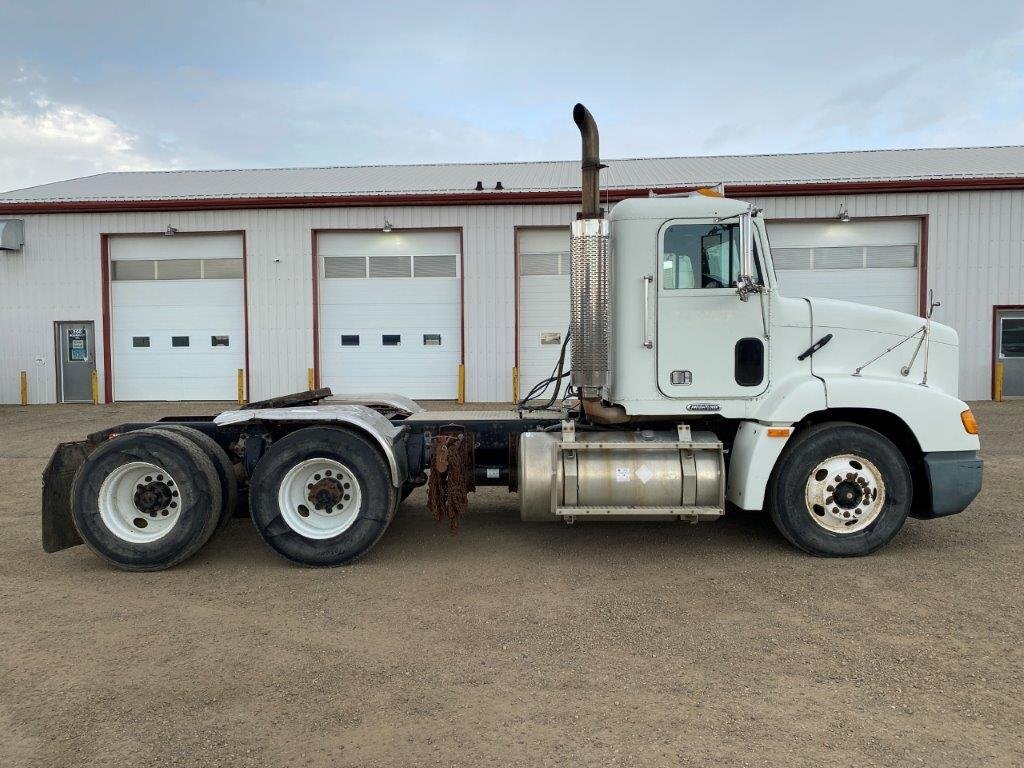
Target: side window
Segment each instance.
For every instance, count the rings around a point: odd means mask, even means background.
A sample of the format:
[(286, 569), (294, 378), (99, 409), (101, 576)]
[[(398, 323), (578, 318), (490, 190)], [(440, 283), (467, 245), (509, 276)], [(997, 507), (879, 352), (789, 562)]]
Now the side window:
[[(694, 224), (672, 225), (665, 230), (663, 246), (662, 288), (670, 290), (727, 288), (736, 285), (740, 270), (739, 224)], [(757, 283), (763, 283), (757, 244), (755, 238), (754, 249)]]

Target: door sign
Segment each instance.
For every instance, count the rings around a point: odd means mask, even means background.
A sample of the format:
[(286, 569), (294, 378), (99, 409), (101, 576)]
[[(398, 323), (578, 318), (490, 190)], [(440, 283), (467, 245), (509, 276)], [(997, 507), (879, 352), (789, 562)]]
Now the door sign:
[(89, 357), (88, 355), (87, 334), (86, 329), (82, 327), (75, 328), (67, 328), (67, 336), (68, 360), (73, 362), (78, 361), (88, 361)]

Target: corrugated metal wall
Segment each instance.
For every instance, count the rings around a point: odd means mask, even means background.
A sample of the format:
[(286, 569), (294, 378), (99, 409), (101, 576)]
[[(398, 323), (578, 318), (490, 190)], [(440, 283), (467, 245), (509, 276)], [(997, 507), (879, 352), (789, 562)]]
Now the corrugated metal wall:
[[(185, 231), (245, 230), (247, 249), (251, 398), (256, 399), (306, 388), (306, 370), (313, 365), (312, 318), (311, 229), (381, 228), (385, 215), (396, 228), (463, 227), (467, 398), (473, 401), (507, 401), (511, 396), (511, 370), (514, 358), (514, 226), (569, 224), (576, 208), (565, 205), (482, 205), (472, 206), (252, 210), (173, 213), (116, 213), (25, 216), (26, 244), (23, 252), (0, 255), (0, 402), (19, 402), (19, 370), (29, 371), (30, 402), (55, 401), (53, 320), (94, 320), (101, 345), (100, 233), (162, 232), (169, 225)], [(833, 218), (844, 204), (852, 217), (928, 215), (928, 283), (942, 303), (934, 318), (959, 330), (961, 342), (960, 395), (966, 399), (989, 398), (992, 304), (1024, 304), (1024, 191), (774, 197), (754, 200), (770, 218)]]
[(170, 225), (182, 232), (241, 230), (246, 231), (251, 399), (259, 399), (306, 388), (307, 369), (313, 365), (312, 316), (312, 229), (373, 229), (382, 227), (385, 215), (395, 228), (463, 227), (465, 293), (466, 398), (473, 401), (508, 401), (511, 396), (511, 371), (514, 360), (514, 226), (569, 224), (577, 208), (566, 205), (483, 206), (287, 209), (169, 213), (119, 213), (24, 216), (26, 245), (22, 252), (0, 255), (0, 402), (15, 403), (20, 399), (19, 371), (28, 370), (30, 403), (56, 401), (52, 323), (56, 320), (94, 320), (96, 327), (102, 393), (102, 304), (100, 234), (162, 232)]

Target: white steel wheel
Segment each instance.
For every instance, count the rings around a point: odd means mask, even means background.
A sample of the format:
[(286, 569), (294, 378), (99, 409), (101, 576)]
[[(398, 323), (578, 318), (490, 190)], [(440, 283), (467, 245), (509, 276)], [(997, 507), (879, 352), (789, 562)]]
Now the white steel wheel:
[(805, 500), (808, 514), (817, 525), (834, 534), (850, 534), (863, 530), (873, 523), (883, 510), (886, 499), (886, 489), (883, 475), (872, 462), (860, 456), (849, 454), (842, 454), (833, 456), (817, 463), (810, 473), (805, 486)]
[(157, 541), (167, 535), (178, 522), (184, 502), (178, 485), (168, 471), (152, 463), (137, 461), (119, 466), (106, 477), (100, 487), (98, 495), (98, 511), (104, 525), (117, 538), (130, 543), (145, 544)]
[(362, 492), (359, 482), (348, 468), (334, 459), (317, 457), (305, 460), (293, 466), (285, 475), (279, 487), (278, 504), (281, 516), (290, 529), (308, 539), (331, 539), (345, 532), (356, 522), (362, 502)]

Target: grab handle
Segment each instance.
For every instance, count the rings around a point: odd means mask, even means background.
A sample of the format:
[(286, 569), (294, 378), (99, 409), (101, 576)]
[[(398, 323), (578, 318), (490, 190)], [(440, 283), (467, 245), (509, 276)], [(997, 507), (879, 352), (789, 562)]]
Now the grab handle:
[(649, 289), (653, 281), (653, 275), (648, 274), (643, 276), (644, 284), (644, 298), (643, 303), (644, 311), (643, 334), (643, 346), (648, 349), (653, 348), (653, 342), (650, 336), (649, 323)]

